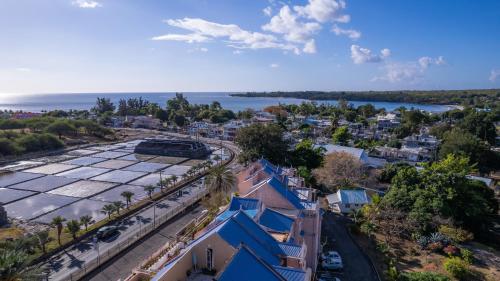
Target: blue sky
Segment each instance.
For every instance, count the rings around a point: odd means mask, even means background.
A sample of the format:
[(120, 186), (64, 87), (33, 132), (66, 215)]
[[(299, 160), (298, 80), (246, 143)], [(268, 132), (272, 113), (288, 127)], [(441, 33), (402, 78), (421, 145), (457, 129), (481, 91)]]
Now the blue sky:
[(0, 12), (0, 93), (112, 92), (211, 91), (332, 90), (462, 89), (467, 88), (500, 88), (500, 1), (434, 0), (382, 0), (378, 1), (330, 0), (273, 1), (262, 0), (2, 0)]

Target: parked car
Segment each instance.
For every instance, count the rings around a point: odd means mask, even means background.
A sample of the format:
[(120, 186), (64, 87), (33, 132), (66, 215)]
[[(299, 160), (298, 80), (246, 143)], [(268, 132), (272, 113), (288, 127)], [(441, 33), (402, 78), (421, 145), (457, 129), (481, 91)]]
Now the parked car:
[(99, 239), (105, 239), (117, 233), (118, 233), (118, 227), (116, 226), (104, 226), (97, 231), (96, 236)]
[(325, 269), (334, 270), (338, 270), (343, 268), (343, 264), (341, 256), (335, 251), (330, 251), (325, 254), (322, 254), (322, 267)]

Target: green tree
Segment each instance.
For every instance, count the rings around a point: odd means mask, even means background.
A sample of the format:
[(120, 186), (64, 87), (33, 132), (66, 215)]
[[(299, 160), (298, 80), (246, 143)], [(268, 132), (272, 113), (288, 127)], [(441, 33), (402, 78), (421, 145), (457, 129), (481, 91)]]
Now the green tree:
[(152, 199), (152, 195), (154, 192), (156, 188), (156, 187), (152, 185), (148, 185), (144, 187), (144, 191), (148, 194), (149, 198)]
[(61, 139), (63, 135), (68, 135), (73, 134), (77, 131), (76, 130), (75, 126), (70, 123), (66, 121), (60, 120), (58, 120), (53, 123), (46, 128), (47, 132), (52, 133), (58, 135), (59, 139)]
[(73, 239), (76, 239), (77, 234), (80, 230), (81, 226), (80, 222), (76, 220), (71, 220), (67, 222), (66, 227), (69, 233), (72, 235)]
[(45, 231), (40, 231), (35, 234), (38, 244), (38, 246), (42, 251), (43, 254), (46, 254), (46, 244), (50, 242), (51, 240), (50, 236), (48, 231), (44, 230)]
[(88, 229), (88, 226), (93, 223), (95, 222), (93, 221), (92, 216), (88, 215), (87, 215), (80, 217), (80, 221), (81, 225), (83, 225), (85, 227), (85, 231), (89, 230)]
[(58, 244), (61, 245), (61, 239), (60, 239), (62, 232), (63, 228), (63, 224), (66, 220), (66, 219), (60, 216), (57, 216), (53, 218), (51, 222), (51, 225), (55, 227), (57, 231)]
[(348, 142), (351, 137), (350, 132), (349, 134), (348, 127), (346, 126), (341, 126), (336, 129), (332, 136), (332, 139), (334, 143), (342, 145), (347, 145)]
[(309, 139), (305, 139), (296, 145), (294, 151), (292, 151), (291, 164), (295, 167), (303, 166), (310, 170), (320, 167), (322, 163), (325, 151), (324, 147), (316, 147), (315, 149), (313, 142)]
[(29, 267), (30, 262), (30, 258), (28, 254), (24, 251), (16, 249), (0, 249), (0, 277), (2, 281), (8, 281), (31, 280), (37, 280), (41, 278), (39, 270), (35, 269)]
[(208, 174), (205, 179), (205, 184), (208, 189), (214, 191), (218, 193), (229, 193), (236, 183), (236, 178), (233, 173), (231, 169), (225, 166), (217, 166), (212, 168)]
[(450, 278), (444, 275), (438, 273), (430, 272), (405, 272), (400, 275), (399, 280), (400, 281), (450, 281)]
[(497, 136), (494, 121), (494, 116), (486, 112), (478, 112), (475, 110), (470, 113), (471, 114), (466, 115), (464, 119), (458, 124), (459, 127), (469, 132), (483, 141), (487, 141), (490, 145), (494, 145), (496, 136)]
[(254, 124), (240, 129), (237, 134), (235, 141), (242, 150), (242, 153), (239, 161), (246, 162), (258, 159), (259, 157), (263, 157), (274, 163), (281, 164), (286, 163), (288, 154), (288, 142), (284, 138), (284, 130), (279, 125), (275, 124), (261, 125), (263, 124)]
[(122, 202), (120, 201), (116, 201), (112, 203), (114, 204), (113, 205), (118, 215), (120, 215), (120, 210), (124, 208), (125, 206), (126, 205)]
[(115, 211), (116, 210), (113, 204), (107, 204), (103, 206), (101, 210), (101, 213), (106, 214), (108, 217), (108, 219), (111, 219), (111, 216)]
[(99, 115), (108, 112), (112, 112), (115, 110), (115, 106), (111, 101), (109, 98), (97, 98), (95, 106), (90, 110)]
[(132, 198), (134, 195), (134, 193), (130, 191), (125, 191), (120, 194), (125, 200), (126, 204), (126, 208), (129, 209), (129, 205), (131, 202)]

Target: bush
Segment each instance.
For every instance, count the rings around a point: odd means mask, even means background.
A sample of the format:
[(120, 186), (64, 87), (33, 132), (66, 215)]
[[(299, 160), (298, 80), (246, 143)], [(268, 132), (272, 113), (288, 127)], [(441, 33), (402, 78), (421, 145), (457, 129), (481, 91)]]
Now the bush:
[(16, 155), (22, 152), (22, 150), (17, 144), (12, 141), (11, 141), (6, 138), (0, 138), (0, 156)]
[(474, 260), (473, 252), (467, 249), (462, 248), (461, 250), (460, 248), (460, 254), (463, 260), (469, 264), (472, 264)]
[(412, 272), (408, 273), (404, 273), (400, 275), (399, 280), (400, 281), (449, 281), (450, 279), (446, 276), (441, 274), (430, 272)]
[(472, 240), (474, 237), (472, 233), (465, 230), (461, 228), (457, 228), (445, 225), (441, 225), (439, 228), (439, 232), (454, 241), (454, 242), (461, 243)]
[(449, 257), (451, 258), (447, 258), (444, 262), (444, 267), (447, 272), (454, 277), (460, 280), (464, 280), (468, 276), (470, 276), (470, 271), (468, 263), (458, 257)]
[(450, 256), (454, 256), (458, 254), (459, 253), (459, 249), (456, 247), (452, 245), (447, 245), (449, 246), (446, 246), (443, 250), (446, 254)]

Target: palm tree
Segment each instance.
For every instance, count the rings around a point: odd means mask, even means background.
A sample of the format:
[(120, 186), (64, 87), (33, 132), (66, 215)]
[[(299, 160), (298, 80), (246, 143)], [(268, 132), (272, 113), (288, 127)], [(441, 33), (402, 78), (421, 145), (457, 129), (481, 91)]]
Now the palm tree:
[(118, 215), (120, 215), (120, 210), (125, 207), (125, 204), (123, 202), (119, 201), (115, 201), (114, 203), (113, 201), (113, 205)]
[(40, 274), (39, 269), (28, 268), (30, 261), (30, 257), (25, 251), (13, 249), (2, 249), (0, 252), (0, 276), (1, 280), (9, 281), (26, 280), (36, 280), (41, 278)]
[(63, 228), (63, 222), (67, 221), (66, 220), (66, 219), (60, 216), (57, 216), (53, 218), (51, 224), (52, 226), (56, 227), (57, 231), (58, 240), (58, 244), (61, 245), (61, 236)]
[(207, 188), (216, 192), (226, 193), (230, 192), (233, 187), (234, 187), (236, 182), (236, 178), (230, 168), (223, 166), (212, 167), (205, 180), (205, 185), (206, 183)]
[(167, 178), (163, 180), (163, 184), (160, 186), (161, 190), (162, 194), (163, 192), (163, 185), (168, 191), (168, 189), (172, 182), (172, 180), (169, 176), (169, 178)]
[(151, 199), (152, 199), (152, 195), (154, 192), (156, 188), (156, 187), (152, 185), (148, 185), (144, 187), (144, 191), (147, 193), (150, 198)]
[(126, 208), (129, 209), (129, 205), (131, 202), (132, 196), (133, 198), (134, 193), (130, 191), (125, 191), (121, 193), (121, 195), (125, 200), (126, 204)]
[(109, 217), (107, 218), (110, 219), (112, 214), (114, 213), (115, 209), (114, 205), (112, 204), (107, 204), (102, 207), (101, 213), (105, 214)]
[(37, 240), (39, 248), (42, 250), (43, 254), (46, 254), (46, 244), (50, 242), (51, 240), (49, 234), (50, 233), (46, 230), (35, 233), (35, 236)]
[(175, 185), (178, 179), (179, 178), (175, 175), (173, 175), (169, 178), (171, 178), (173, 185)]
[(79, 221), (75, 220), (69, 220), (66, 225), (68, 232), (72, 234), (73, 239), (77, 239), (76, 238), (78, 231), (80, 231), (81, 225)]
[(85, 231), (87, 231), (88, 227), (88, 225), (92, 224), (94, 222), (92, 218), (93, 217), (89, 215), (85, 215), (85, 216), (80, 217), (80, 221), (81, 225), (83, 225), (85, 227)]

